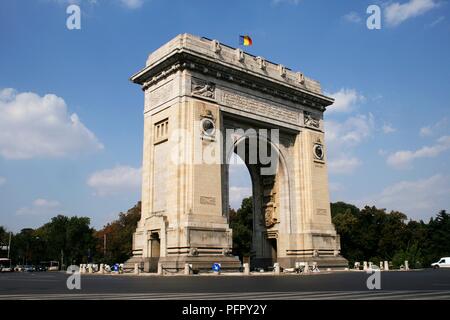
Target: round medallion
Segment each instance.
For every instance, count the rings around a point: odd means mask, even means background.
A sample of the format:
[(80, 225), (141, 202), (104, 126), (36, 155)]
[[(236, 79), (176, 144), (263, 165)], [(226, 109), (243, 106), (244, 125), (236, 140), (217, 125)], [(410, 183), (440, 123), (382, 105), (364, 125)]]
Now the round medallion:
[(314, 154), (315, 158), (319, 160), (323, 160), (324, 156), (323, 146), (319, 144), (315, 144), (314, 147)]
[(203, 118), (201, 121), (201, 129), (203, 134), (209, 136), (213, 136), (215, 132), (215, 126), (214, 122), (211, 119), (207, 118)]

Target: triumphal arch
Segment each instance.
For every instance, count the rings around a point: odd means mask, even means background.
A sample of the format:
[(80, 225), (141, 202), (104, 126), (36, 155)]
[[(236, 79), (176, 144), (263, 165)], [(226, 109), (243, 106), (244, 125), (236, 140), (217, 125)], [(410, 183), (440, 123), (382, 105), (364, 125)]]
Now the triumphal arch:
[(222, 268), (238, 268), (241, 262), (232, 255), (232, 230), (229, 224), (229, 160), (234, 152), (244, 161), (250, 173), (253, 191), (253, 231), (251, 265), (263, 267), (277, 262), (283, 267), (293, 267), (296, 262), (316, 262), (323, 267), (344, 267), (348, 264), (340, 255), (340, 240), (331, 221), (327, 169), (327, 154), (324, 142), (323, 112), (334, 100), (323, 95), (319, 83), (280, 64), (273, 63), (259, 56), (254, 56), (216, 41), (182, 33), (149, 55), (145, 67), (131, 77), (132, 82), (140, 84), (144, 93), (144, 134), (142, 180), (142, 216), (133, 237), (133, 257), (129, 262), (142, 262), (147, 270), (156, 270), (158, 262), (166, 269), (182, 269), (187, 262), (195, 269), (210, 268), (213, 262), (221, 263)]

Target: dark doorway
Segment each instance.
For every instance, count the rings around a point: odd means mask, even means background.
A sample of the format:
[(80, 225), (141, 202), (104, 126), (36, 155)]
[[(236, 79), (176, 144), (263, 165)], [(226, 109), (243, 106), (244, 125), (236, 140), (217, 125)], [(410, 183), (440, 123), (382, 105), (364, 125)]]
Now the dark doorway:
[(158, 264), (160, 256), (160, 240), (159, 233), (157, 232), (152, 232), (150, 238), (149, 242), (150, 253), (150, 257), (149, 272), (157, 272)]
[(271, 263), (272, 265), (277, 262), (277, 240), (276, 238), (267, 239), (270, 246), (271, 252), (271, 257), (272, 261)]
[(154, 258), (159, 258), (160, 256), (160, 241), (159, 234), (157, 233), (152, 233), (151, 238), (151, 257)]

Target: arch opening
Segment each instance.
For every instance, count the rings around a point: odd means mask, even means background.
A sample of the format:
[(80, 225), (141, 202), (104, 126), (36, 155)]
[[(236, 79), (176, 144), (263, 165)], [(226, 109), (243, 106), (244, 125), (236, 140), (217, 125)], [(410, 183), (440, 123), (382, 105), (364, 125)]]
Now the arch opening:
[[(285, 186), (286, 180), (282, 167), (281, 155), (277, 147), (268, 140), (261, 136), (251, 137), (246, 136), (237, 140), (227, 154), (228, 164), (227, 176), (228, 182), (228, 196), (226, 197), (229, 201), (227, 205), (230, 226), (233, 231), (233, 253), (238, 255), (242, 262), (249, 262), (252, 269), (270, 269), (278, 259), (278, 235), (280, 230), (286, 223), (282, 217), (287, 208), (284, 200), (288, 199), (287, 190)], [(264, 152), (270, 158), (275, 160), (275, 164), (268, 163), (257, 149), (257, 157), (249, 153), (253, 138), (258, 142), (252, 146), (260, 148), (266, 144)], [(236, 200), (243, 200), (237, 209)], [(263, 170), (274, 165), (274, 170)], [(241, 199), (237, 197), (236, 192), (241, 192)], [(245, 196), (251, 195), (250, 199)]]

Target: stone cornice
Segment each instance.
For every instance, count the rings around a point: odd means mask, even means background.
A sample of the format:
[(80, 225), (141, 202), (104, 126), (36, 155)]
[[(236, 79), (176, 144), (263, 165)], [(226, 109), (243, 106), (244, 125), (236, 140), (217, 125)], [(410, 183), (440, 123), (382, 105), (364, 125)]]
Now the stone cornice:
[[(273, 70), (275, 64), (266, 61), (259, 57), (250, 60), (264, 69), (269, 69), (267, 73), (254, 71), (254, 65), (250, 65), (248, 69), (237, 66), (236, 63), (227, 62), (227, 59), (213, 59), (207, 54), (201, 54), (182, 45), (165, 52), (157, 54), (159, 49), (150, 56), (147, 67), (143, 69), (131, 77), (131, 81), (138, 84), (141, 84), (144, 90), (175, 72), (179, 70), (186, 70), (216, 78), (220, 80), (229, 82), (280, 98), (311, 107), (320, 111), (324, 111), (326, 107), (332, 104), (334, 100), (321, 94), (319, 84), (314, 82), (313, 90), (308, 90), (305, 82), (312, 81), (306, 78), (299, 79), (299, 83), (292, 82), (292, 78), (287, 78), (285, 70), (280, 67), (280, 76), (281, 80), (274, 79)], [(218, 42), (213, 41), (212, 45), (217, 46)], [(291, 75), (294, 73), (289, 70)], [(156, 54), (157, 57), (151, 57)], [(281, 74), (285, 72), (284, 76)]]

